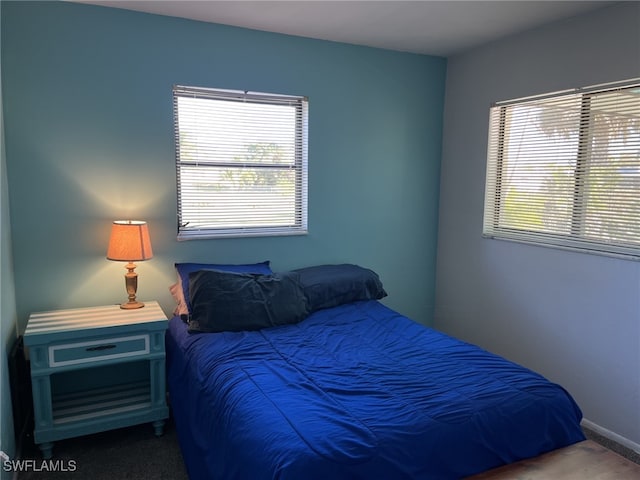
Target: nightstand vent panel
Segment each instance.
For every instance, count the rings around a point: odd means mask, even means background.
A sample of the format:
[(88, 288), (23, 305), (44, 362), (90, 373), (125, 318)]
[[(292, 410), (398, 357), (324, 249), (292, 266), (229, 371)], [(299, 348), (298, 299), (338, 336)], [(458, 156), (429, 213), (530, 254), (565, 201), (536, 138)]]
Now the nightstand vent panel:
[(97, 418), (101, 416), (118, 414), (141, 409), (147, 409), (151, 406), (150, 385), (147, 381), (142, 383), (121, 385), (74, 394), (62, 395), (53, 399), (53, 424), (59, 424)]

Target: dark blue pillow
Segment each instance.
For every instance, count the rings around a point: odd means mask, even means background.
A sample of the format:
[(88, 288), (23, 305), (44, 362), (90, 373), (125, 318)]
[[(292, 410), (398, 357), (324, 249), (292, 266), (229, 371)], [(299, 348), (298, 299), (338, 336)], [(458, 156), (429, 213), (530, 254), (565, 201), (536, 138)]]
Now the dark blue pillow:
[(299, 274), (292, 272), (279, 273), (268, 275), (245, 273), (233, 273), (214, 270), (200, 270), (190, 274), (190, 290), (192, 308), (188, 323), (188, 331), (193, 332), (213, 332), (254, 330), (299, 322), (308, 316), (309, 312), (305, 295), (299, 281)]
[(216, 264), (194, 263), (175, 263), (175, 267), (179, 277), (179, 281), (182, 287), (182, 292), (188, 311), (192, 311), (190, 302), (189, 283), (189, 274), (200, 270), (211, 269), (222, 271), (239, 273), (269, 274), (273, 273), (270, 267), (270, 261), (264, 261), (264, 262), (252, 264), (241, 264), (237, 265), (229, 264)]
[(325, 265), (315, 266), (294, 270), (299, 276), (300, 282), (307, 298), (309, 309), (313, 311), (361, 300), (381, 299), (387, 295), (378, 276), (374, 271), (353, 264), (341, 264), (339, 265)]

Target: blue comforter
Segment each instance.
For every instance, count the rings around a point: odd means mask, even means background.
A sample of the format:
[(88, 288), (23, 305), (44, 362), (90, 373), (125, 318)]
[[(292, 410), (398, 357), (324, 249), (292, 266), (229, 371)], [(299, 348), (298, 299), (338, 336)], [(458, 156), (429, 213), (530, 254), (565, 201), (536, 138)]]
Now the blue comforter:
[(375, 301), (362, 301), (317, 311), (301, 323), (249, 332), (189, 334), (180, 318), (171, 319), (167, 342), (170, 399), (185, 462), (191, 479), (301, 480), (324, 479), (456, 479), (510, 462), (533, 456), (583, 440), (578, 406), (564, 389), (533, 372), (479, 348), (420, 325)]

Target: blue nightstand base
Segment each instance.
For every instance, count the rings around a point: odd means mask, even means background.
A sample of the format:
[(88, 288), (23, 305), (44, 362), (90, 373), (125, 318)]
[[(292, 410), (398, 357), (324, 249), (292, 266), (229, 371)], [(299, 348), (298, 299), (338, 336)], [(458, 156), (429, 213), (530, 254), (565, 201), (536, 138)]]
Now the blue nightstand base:
[(30, 349), (34, 415), (34, 439), (40, 448), (45, 459), (52, 458), (53, 441), (151, 422), (155, 435), (162, 435), (165, 420), (169, 414), (166, 399), (164, 336), (168, 321), (157, 302), (148, 302), (144, 308), (136, 310), (122, 310), (118, 305), (38, 313), (31, 316), (24, 335), (25, 343)]

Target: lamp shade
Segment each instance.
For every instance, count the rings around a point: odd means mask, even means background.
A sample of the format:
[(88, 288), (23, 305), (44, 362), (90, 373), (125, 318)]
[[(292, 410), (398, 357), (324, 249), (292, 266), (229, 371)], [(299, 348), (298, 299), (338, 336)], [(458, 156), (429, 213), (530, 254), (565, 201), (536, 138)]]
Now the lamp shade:
[(137, 221), (127, 220), (125, 221), (114, 221), (112, 225), (107, 254), (107, 259), (117, 261), (125, 261), (129, 262), (142, 261), (152, 258), (153, 254), (148, 229), (147, 223), (143, 221)]

